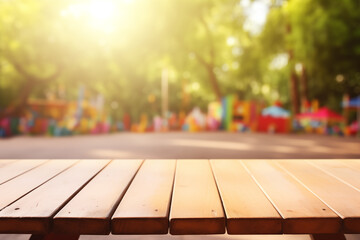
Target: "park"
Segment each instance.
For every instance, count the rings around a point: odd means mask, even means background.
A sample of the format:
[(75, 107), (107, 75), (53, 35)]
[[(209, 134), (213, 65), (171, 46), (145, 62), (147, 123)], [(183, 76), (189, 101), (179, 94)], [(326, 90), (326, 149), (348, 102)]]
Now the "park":
[(360, 74), (358, 70), (359, 54), (357, 1), (346, 0), (343, 4), (326, 5), (320, 1), (244, 0), (212, 1), (185, 1), (181, 3), (171, 3), (164, 1), (149, 3), (138, 0), (104, 1), (63, 1), (56, 3), (19, 0), (15, 3), (6, 1), (1, 3), (0, 108), (0, 139), (20, 135), (41, 135), (57, 137), (82, 134), (93, 135), (114, 132), (159, 132), (174, 131), (197, 132), (208, 131), (290, 133), (314, 133), (322, 135), (353, 137), (359, 136), (360, 108)]
[(326, 240), (360, 239), (360, 79), (360, 2), (356, 0), (327, 1), (322, 0), (97, 0), (0, 0), (0, 240), (109, 239), (249, 240), (253, 239)]

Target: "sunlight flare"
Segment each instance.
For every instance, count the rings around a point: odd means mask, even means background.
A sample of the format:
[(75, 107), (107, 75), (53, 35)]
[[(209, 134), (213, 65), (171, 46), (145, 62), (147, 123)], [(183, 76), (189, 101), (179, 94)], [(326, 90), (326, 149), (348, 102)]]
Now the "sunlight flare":
[(114, 28), (114, 24), (116, 21), (115, 16), (116, 18), (116, 2), (109, 0), (93, 0), (91, 1), (71, 4), (65, 9), (60, 12), (60, 16), (67, 18), (72, 18), (76, 20), (80, 20), (82, 24), (88, 25), (96, 30), (102, 30), (106, 33), (112, 32)]

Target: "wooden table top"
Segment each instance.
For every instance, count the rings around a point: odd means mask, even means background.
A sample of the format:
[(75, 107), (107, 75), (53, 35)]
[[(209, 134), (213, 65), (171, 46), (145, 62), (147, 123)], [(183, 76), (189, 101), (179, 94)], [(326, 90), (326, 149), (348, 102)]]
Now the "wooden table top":
[(0, 160), (0, 233), (20, 233), (45, 234), (49, 232), (73, 234), (158, 234), (221, 234), (227, 232), (231, 234), (313, 234), (360, 233), (360, 160)]

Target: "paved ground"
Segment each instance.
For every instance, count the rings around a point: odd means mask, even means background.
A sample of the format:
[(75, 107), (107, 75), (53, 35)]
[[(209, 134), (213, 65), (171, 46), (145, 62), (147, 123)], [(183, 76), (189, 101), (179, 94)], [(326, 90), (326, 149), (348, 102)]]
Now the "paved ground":
[(195, 133), (174, 132), (170, 133), (147, 133), (143, 134), (125, 133), (119, 133), (107, 135), (64, 137), (60, 138), (40, 137), (18, 137), (0, 140), (0, 158), (360, 158), (360, 139), (352, 138), (322, 136), (316, 135), (290, 135), (246, 134), (220, 132), (214, 133)]
[[(179, 133), (151, 133), (143, 134), (121, 133), (108, 135), (67, 137), (59, 138), (37, 137), (17, 137), (0, 141), (0, 158), (360, 158), (360, 139), (321, 136), (315, 135), (279, 135), (257, 134), (220, 133)], [(163, 235), (161, 236), (81, 236), (81, 240), (158, 240), (202, 240), (205, 236), (177, 236)], [(309, 236), (304, 235), (296, 236), (243, 236), (215, 235), (205, 237), (210, 240), (309, 240)], [(22, 240), (29, 239), (29, 235), (0, 235), (0, 240)], [(347, 236), (347, 240), (360, 240), (358, 235)]]

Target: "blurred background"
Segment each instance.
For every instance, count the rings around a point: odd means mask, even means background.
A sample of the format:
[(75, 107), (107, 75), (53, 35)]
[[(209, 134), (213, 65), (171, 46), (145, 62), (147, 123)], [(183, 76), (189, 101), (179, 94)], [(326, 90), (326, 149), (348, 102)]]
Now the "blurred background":
[[(0, 157), (116, 157), (172, 157), (190, 157), (190, 153), (198, 157), (237, 157), (241, 151), (244, 157), (359, 157), (360, 89), (360, 2), (356, 0), (329, 1), (323, 0), (187, 0), (178, 1), (158, 0), (147, 1), (143, 0), (0, 0), (0, 140)], [(307, 147), (312, 147), (310, 152), (302, 151)]]

